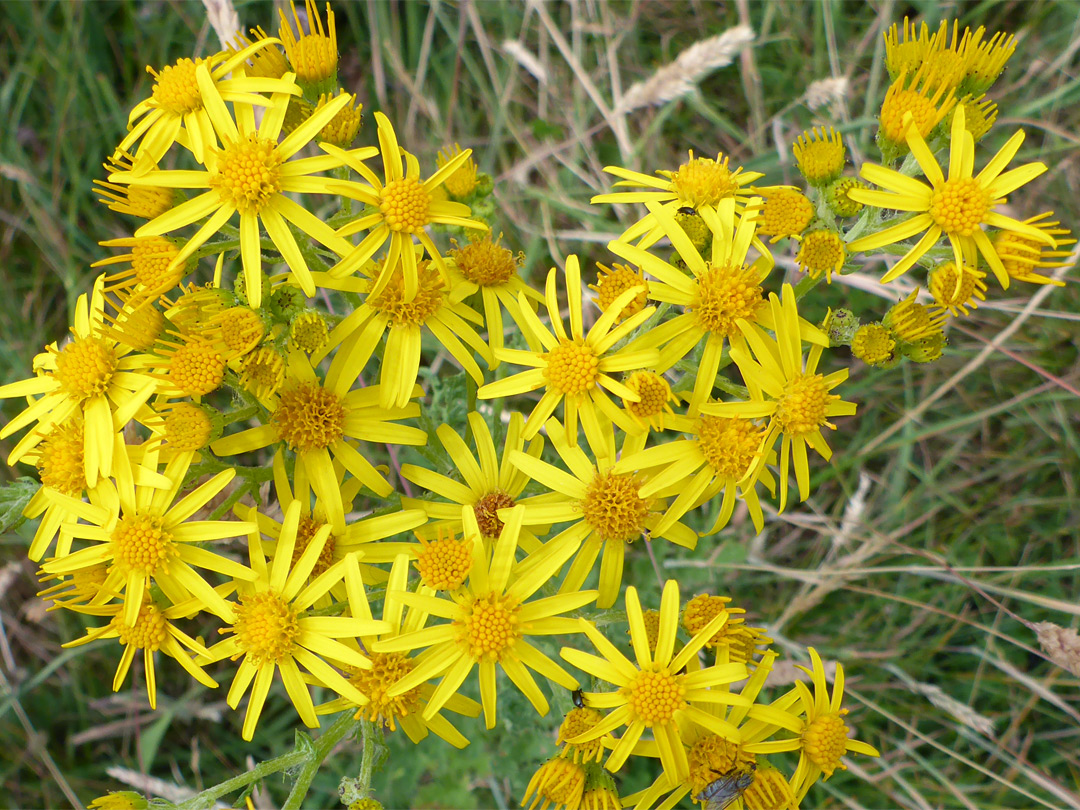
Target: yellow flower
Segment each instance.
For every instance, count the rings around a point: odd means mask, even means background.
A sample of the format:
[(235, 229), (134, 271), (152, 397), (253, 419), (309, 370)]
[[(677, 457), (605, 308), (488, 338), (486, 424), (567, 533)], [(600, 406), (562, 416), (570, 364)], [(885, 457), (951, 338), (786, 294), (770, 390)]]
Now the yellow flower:
[[(783, 725), (754, 719), (753, 713), (759, 705), (757, 701), (776, 656), (769, 652), (735, 697), (729, 693), (729, 685), (723, 684), (713, 689), (726, 694), (727, 704), (711, 699), (700, 700), (696, 708), (714, 717), (713, 723), (707, 726), (698, 722), (683, 722), (680, 728), (688, 769), (682, 777), (666, 768), (650, 787), (626, 799), (628, 804), (636, 801), (635, 810), (647, 810), (663, 798), (663, 807), (674, 807), (687, 793), (706, 807), (712, 806), (708, 799), (716, 800), (715, 792), (740, 788), (739, 793), (750, 790), (757, 777), (757, 768), (768, 767), (761, 755), (773, 749), (775, 742), (768, 739), (778, 732), (799, 722), (799, 715), (787, 708), (773, 710), (774, 719), (783, 719)], [(636, 745), (633, 753), (643, 756), (664, 757), (656, 734), (653, 740), (643, 740)], [(717, 664), (729, 664), (727, 658), (720, 658)]]
[(678, 401), (678, 397), (671, 390), (670, 386), (665, 378), (653, 371), (644, 370), (633, 372), (623, 380), (624, 385), (637, 396), (636, 400), (622, 398), (623, 407), (636, 424), (636, 428), (630, 433), (642, 435), (640, 441), (642, 448), (650, 430), (663, 432), (667, 418), (676, 415), (670, 403)]
[[(809, 648), (813, 669), (800, 668), (812, 676), (813, 692), (802, 682), (796, 681), (794, 690), (769, 706), (758, 705), (751, 708), (749, 713), (752, 718), (768, 723), (774, 723), (796, 734), (794, 738), (766, 743), (766, 754), (787, 751), (800, 751), (800, 760), (791, 783), (797, 798), (800, 802), (809, 789), (821, 776), (830, 777), (837, 768), (846, 769), (840, 758), (850, 751), (876, 757), (881, 754), (867, 743), (848, 738), (848, 728), (843, 719), (848, 710), (841, 708), (844, 686), (844, 673), (842, 664), (837, 663), (833, 692), (830, 698), (822, 661), (815, 648)], [(805, 718), (793, 719), (787, 710), (799, 703), (799, 714), (805, 714)]]
[[(384, 570), (376, 568), (376, 564), (391, 564), (402, 552), (412, 559), (420, 553), (420, 546), (411, 542), (391, 542), (386, 539), (417, 529), (428, 519), (421, 509), (404, 508), (349, 521), (342, 532), (332, 527), (312, 576), (317, 576), (354, 551), (361, 555), (360, 568), (369, 584), (385, 583), (388, 575)], [(331, 509), (321, 497), (313, 493), (311, 483), (302, 476), (293, 476), (293, 483), (287, 470), (284, 451), (280, 449), (273, 458), (274, 485), (278, 503), (288, 503), (295, 498), (301, 502), (301, 515), (294, 551), (294, 562), (321, 528), (328, 523)], [(346, 514), (356, 511), (354, 503), (363, 486), (362, 482), (353, 476), (344, 481), (344, 471), (335, 467), (341, 501)], [(267, 516), (259, 515), (257, 519), (264, 535), (269, 539), (264, 546), (270, 553), (275, 549), (281, 533), (281, 523)], [(338, 583), (328, 594), (334, 599), (345, 602), (347, 594), (344, 584)], [(316, 603), (316, 607), (325, 607), (332, 600), (325, 598)]]
[(582, 586), (592, 569), (599, 554), (603, 550), (597, 603), (600, 608), (609, 608), (616, 602), (621, 585), (626, 546), (640, 539), (663, 538), (687, 548), (694, 548), (698, 538), (694, 531), (676, 520), (664, 521), (665, 500), (656, 496), (643, 497), (642, 490), (648, 479), (634, 470), (616, 471), (614, 438), (609, 434), (605, 443), (596, 443), (587, 435), (595, 462), (591, 461), (581, 448), (571, 444), (562, 426), (552, 418), (547, 425), (548, 436), (568, 471), (563, 470), (536, 457), (517, 451), (510, 453), (510, 460), (517, 468), (558, 495), (557, 501), (527, 505), (526, 512), (527, 525), (543, 525), (573, 521), (572, 525), (547, 542), (537, 554), (537, 560), (548, 554), (561, 554), (566, 547), (576, 556), (560, 588), (561, 593), (574, 592)]
[[(244, 63), (244, 69), (247, 76), (273, 78), (280, 78), (289, 71), (289, 64), (279, 47), (268, 45), (259, 50), (253, 52)], [(252, 40), (239, 32), (234, 37), (235, 46), (231, 43), (226, 43), (226, 49), (231, 56), (256, 42), (270, 39), (266, 33), (260, 26), (250, 29)]]
[(840, 217), (851, 217), (859, 213), (864, 208), (863, 204), (851, 199), (849, 195), (850, 190), (860, 188), (866, 188), (865, 184), (853, 177), (841, 177), (830, 185), (825, 191), (826, 202), (832, 212)]
[(962, 265), (961, 278), (957, 280), (956, 264), (952, 261), (937, 266), (929, 275), (929, 290), (937, 306), (955, 316), (959, 314), (968, 315), (968, 307), (974, 309), (978, 307), (978, 301), (984, 301), (987, 287), (983, 280), (986, 274), (968, 265)]
[(824, 273), (829, 284), (833, 272), (840, 273), (847, 255), (844, 241), (840, 234), (832, 230), (825, 229), (813, 231), (804, 235), (800, 241), (800, 248), (795, 260), (803, 271), (813, 278), (818, 278)]
[(665, 234), (665, 229), (659, 225), (655, 211), (649, 204), (660, 206), (672, 218), (679, 208), (692, 207), (700, 214), (705, 211), (715, 214), (722, 201), (729, 201), (734, 211), (736, 200), (744, 206), (748, 203), (749, 189), (743, 189), (765, 175), (758, 172), (746, 172), (740, 167), (729, 169), (729, 158), (719, 153), (716, 159), (695, 157), (691, 149), (688, 160), (675, 171), (658, 170), (655, 177), (615, 166), (604, 167), (604, 171), (622, 179), (615, 186), (652, 189), (647, 191), (622, 191), (594, 196), (590, 203), (646, 203), (650, 213), (618, 237), (620, 242), (629, 242), (642, 236), (639, 247), (646, 247), (654, 243)]
[[(323, 127), (318, 136), (320, 140), (342, 148), (349, 148), (355, 139), (362, 123), (362, 104), (357, 102), (356, 94), (349, 94), (342, 90), (337, 95), (349, 97), (349, 103), (340, 109), (332, 119)], [(324, 93), (319, 96), (315, 110), (325, 107), (333, 101), (336, 97), (329, 93)]]
[(525, 257), (522, 252), (516, 256), (507, 248), (499, 244), (500, 236), (493, 240), (489, 231), (477, 239), (471, 239), (465, 246), (455, 247), (447, 256), (453, 284), (454, 297), (462, 299), (480, 291), (490, 347), (496, 351), (504, 348), (504, 328), (500, 302), (521, 332), (525, 331), (525, 322), (519, 299), (521, 294), (540, 302), (544, 300), (543, 295), (525, 283), (518, 275), (518, 270)]
[[(369, 263), (361, 268), (362, 278), (337, 279), (328, 274), (316, 274), (320, 283), (326, 288), (366, 293), (364, 301), (330, 331), (326, 344), (311, 357), (315, 365), (335, 347), (346, 358), (340, 368), (348, 370), (340, 382), (348, 386), (360, 376), (385, 333), (386, 341), (380, 366), (380, 404), (385, 408), (406, 406), (416, 384), (422, 357), (422, 339), (425, 329), (437, 340), (478, 385), (483, 384), (483, 373), (472, 355), (475, 351), (491, 367), (494, 360), (487, 345), (469, 323), (480, 324), (483, 318), (471, 308), (455, 300), (445, 281), (428, 260), (417, 260), (415, 248), (410, 243), (404, 251), (413, 257), (418, 287), (411, 298), (405, 292), (407, 263), (400, 259), (389, 274), (379, 264)], [(381, 278), (386, 280), (381, 287), (377, 281)]]
[[(417, 743), (431, 731), (457, 748), (463, 748), (470, 742), (438, 711), (425, 718), (425, 709), (436, 687), (426, 682), (403, 693), (391, 694), (393, 687), (418, 666), (418, 659), (399, 652), (369, 652), (370, 668), (351, 670), (349, 680), (367, 700), (359, 707), (346, 696), (316, 707), (316, 714), (327, 714), (356, 709), (356, 719), (363, 718), (395, 732), (398, 723), (412, 742)], [(408, 591), (408, 557), (400, 554), (394, 561), (383, 602), (382, 619), (389, 627), (385, 632), (364, 634), (356, 640), (370, 651), (381, 641), (387, 641), (422, 629), (427, 615), (424, 610), (402, 605), (399, 595)], [(345, 583), (352, 614), (358, 620), (373, 621), (356, 553), (345, 558)], [(469, 717), (479, 716), (481, 705), (461, 695), (453, 694), (444, 705), (447, 710)], [(426, 597), (434, 597), (434, 590), (419, 584), (414, 593)]]
[(783, 304), (774, 293), (769, 296), (775, 327), (775, 338), (770, 338), (757, 327), (744, 321), (739, 324), (748, 344), (733, 347), (731, 354), (748, 387), (752, 399), (746, 402), (708, 403), (702, 406), (702, 413), (720, 416), (769, 417), (768, 431), (762, 444), (757, 464), (762, 466), (778, 438), (782, 437), (780, 456), (781, 511), (786, 507), (790, 456), (793, 460), (802, 501), (809, 496), (808, 445), (828, 461), (831, 451), (821, 433), (821, 427), (836, 428), (828, 420), (835, 416), (854, 415), (857, 406), (830, 392), (849, 376), (846, 368), (824, 376), (816, 371), (823, 349), (820, 344), (813, 345), (804, 363), (800, 337), (800, 321), (792, 288), (786, 283), (783, 287)]
[(195, 597), (206, 610), (224, 618), (232, 618), (231, 607), (193, 568), (206, 568), (237, 579), (250, 579), (253, 575), (249, 569), (199, 545), (208, 541), (240, 536), (254, 529), (254, 524), (230, 521), (188, 520), (224, 489), (236, 474), (232, 469), (222, 471), (178, 500), (174, 500), (184, 480), (190, 459), (178, 457), (171, 460), (162, 474), (168, 483), (163, 488), (156, 479), (145, 485), (137, 482), (125, 454), (117, 456), (116, 484), (105, 478), (89, 504), (53, 490), (46, 490), (46, 496), (63, 509), (68, 519), (61, 528), (66, 535), (92, 543), (86, 548), (48, 561), (42, 569), (49, 574), (66, 574), (105, 562), (109, 571), (100, 595), (89, 604), (103, 604), (111, 594), (123, 592), (124, 606), (122, 617), (125, 626), (134, 627), (150, 584), (157, 585), (175, 606)]
[(1024, 224), (1037, 228), (1055, 241), (1056, 249), (1050, 249), (1040, 240), (1031, 239), (1017, 233), (1000, 231), (993, 235), (991, 241), (1010, 277), (1023, 282), (1064, 286), (1064, 281), (1034, 272), (1037, 267), (1041, 269), (1069, 267), (1074, 264), (1073, 251), (1061, 249), (1075, 244), (1077, 240), (1072, 238), (1070, 229), (1059, 227), (1060, 222), (1048, 220), (1054, 213), (1048, 211), (1024, 220)]
[(242, 738), (250, 742), (277, 669), (287, 692), (302, 721), (309, 727), (320, 726), (300, 664), (313, 676), (313, 682), (330, 689), (362, 706), (368, 700), (325, 660), (366, 670), (372, 665), (365, 656), (338, 640), (389, 631), (389, 622), (343, 616), (311, 616), (308, 609), (345, 576), (345, 561), (338, 562), (312, 581), (308, 581), (331, 529), (328, 525), (320, 529), (294, 564), (293, 554), (301, 512), (301, 502), (294, 500), (286, 507), (280, 535), (269, 567), (256, 524), (247, 539), (253, 581), (239, 583), (238, 601), (229, 605), (228, 626), (218, 632), (233, 635), (210, 648), (209, 660), (242, 659), (226, 699), (229, 706), (234, 709), (251, 686), (242, 733)]
[(120, 432), (157, 390), (157, 380), (142, 372), (143, 360), (105, 334), (102, 286), (104, 277), (99, 277), (89, 300), (85, 294), (79, 297), (71, 330), (74, 338), (59, 349), (53, 343), (34, 358), (35, 377), (0, 386), (0, 398), (26, 397), (30, 404), (0, 430), (0, 440), (27, 426), (37, 423), (15, 446), (8, 458), (8, 464), (14, 464), (42, 441), (55, 426), (73, 418), (81, 418), (83, 422), (85, 479), (89, 488), (95, 486), (100, 479), (113, 474), (114, 447), (124, 444)]
[(685, 434), (687, 438), (654, 446), (630, 455), (624, 454), (614, 468), (618, 472), (659, 468), (641, 488), (641, 496), (648, 497), (677, 485), (678, 495), (653, 531), (661, 535), (671, 525), (700, 504), (710, 502), (722, 491), (723, 495), (719, 516), (705, 535), (714, 534), (726, 525), (732, 514), (738, 496), (746, 503), (757, 531), (763, 529), (763, 515), (756, 490), (757, 481), (762, 481), (771, 492), (775, 492), (775, 483), (771, 475), (758, 460), (761, 444), (766, 434), (765, 428), (756, 420), (737, 417), (699, 415), (695, 417), (675, 416), (668, 426)]
[(911, 292), (907, 297), (890, 308), (882, 320), (882, 324), (897, 341), (905, 343), (913, 343), (940, 332), (946, 316), (943, 312), (937, 311), (917, 301), (918, 289)]
[[(535, 565), (527, 566), (528, 558), (517, 568), (513, 563), (526, 507), (518, 505), (505, 513), (504, 527), (488, 558), (482, 543), (474, 543), (474, 560), (468, 583), (445, 599), (419, 593), (395, 590), (397, 601), (450, 621), (448, 623), (403, 634), (372, 644), (375, 653), (393, 653), (428, 647), (411, 672), (387, 692), (390, 697), (404, 694), (437, 676), (443, 676), (422, 714), (428, 720), (448, 702), (474, 668), (479, 668), (479, 682), (486, 728), (494, 728), (496, 716), (496, 666), (500, 667), (542, 716), (548, 712), (548, 703), (527, 667), (565, 688), (578, 689), (578, 682), (555, 662), (526, 640), (528, 636), (581, 632), (578, 622), (558, 615), (575, 610), (594, 600), (596, 591), (579, 591), (528, 601), (565, 562), (572, 549), (547, 555)], [(466, 510), (466, 533), (479, 536), (479, 530)]]
[(92, 264), (93, 268), (127, 262), (130, 266), (107, 274), (104, 279), (103, 291), (107, 293), (119, 290), (130, 290), (152, 296), (167, 292), (182, 282), (185, 275), (193, 268), (194, 262), (183, 262), (176, 265), (173, 261), (181, 251), (182, 241), (158, 236), (124, 238), (104, 241), (98, 244), (105, 247), (127, 247), (131, 252), (100, 260)]
[[(427, 435), (418, 428), (394, 424), (394, 420), (419, 416), (419, 407), (413, 402), (402, 408), (383, 408), (378, 403), (382, 397), (377, 385), (350, 391), (351, 381), (341, 371), (347, 355), (339, 352), (331, 363), (325, 380), (320, 380), (305, 357), (294, 353), (286, 381), (281, 391), (268, 402), (269, 422), (220, 439), (211, 444), (211, 450), (218, 455), (235, 455), (282, 442), (296, 454), (297, 465), (304, 471), (312, 489), (326, 506), (328, 519), (336, 533), (345, 530), (345, 515), (340, 484), (335, 469), (335, 461), (380, 497), (387, 497), (394, 489), (349, 440), (356, 440), (398, 444), (423, 445)], [(417, 386), (413, 395), (420, 394)]]
[[(258, 127), (249, 101), (235, 104), (231, 115), (205, 64), (194, 69), (194, 78), (206, 104), (206, 133), (216, 133), (224, 147), (208, 149), (200, 161), (207, 167), (205, 171), (159, 170), (114, 173), (109, 179), (114, 182), (182, 189), (206, 189), (202, 193), (140, 227), (135, 236), (161, 235), (206, 220), (173, 259), (170, 265), (178, 267), (239, 211), (240, 251), (249, 306), (259, 308), (262, 300), (262, 257), (260, 241), (260, 222), (306, 295), (313, 296), (316, 290), (308, 265), (288, 223), (342, 256), (353, 249), (351, 244), (290, 197), (289, 193), (331, 193), (332, 178), (317, 177), (316, 173), (342, 165), (339, 159), (329, 156), (293, 159), (297, 155), (350, 100), (346, 94), (333, 99), (278, 143), (290, 96), (286, 91), (274, 92)], [(369, 157), (377, 152), (372, 148), (351, 153), (354, 157)]]
[(817, 187), (826, 186), (840, 176), (845, 165), (846, 151), (842, 138), (834, 129), (821, 127), (819, 131), (816, 127), (802, 133), (793, 146), (793, 150), (798, 170), (810, 185)]
[(889, 86), (880, 111), (877, 141), (887, 161), (891, 162), (910, 148), (906, 140), (906, 133), (913, 131), (921, 138), (926, 138), (956, 104), (956, 97), (951, 89), (946, 93), (946, 85), (935, 82), (935, 74), (925, 66), (912, 74), (902, 74)]
[[(692, 245), (684, 232), (665, 210), (652, 203), (646, 204), (692, 275), (637, 247), (618, 241), (608, 244), (612, 252), (640, 266), (660, 281), (650, 286), (650, 298), (682, 307), (683, 313), (638, 337), (626, 349), (633, 350), (661, 347), (657, 371), (666, 371), (705, 339), (689, 404), (690, 411), (694, 412), (711, 396), (726, 340), (734, 347), (743, 343), (737, 323), (740, 319), (772, 327), (771, 312), (765, 300), (762, 284), (773, 266), (773, 259), (757, 238), (753, 218), (747, 216), (736, 221), (733, 199), (721, 202), (715, 214), (703, 209), (702, 215), (713, 234), (710, 258), (703, 258)], [(803, 334), (804, 339), (825, 342), (825, 337), (806, 322)], [(761, 255), (752, 262), (747, 261), (751, 244), (756, 244)]]
[[(504, 526), (498, 512), (514, 507), (518, 503), (539, 503), (547, 499), (543, 496), (521, 498), (522, 493), (531, 480), (528, 474), (519, 470), (510, 460), (514, 452), (524, 452), (531, 457), (540, 458), (545, 441), (540, 435), (530, 440), (527, 450), (522, 436), (524, 418), (519, 412), (512, 413), (506, 431), (502, 452), (498, 455), (490, 430), (480, 413), (470, 412), (467, 418), (476, 452), (475, 457), (457, 431), (448, 424), (441, 425), (436, 432), (453, 465), (456, 474), (454, 478), (411, 464), (402, 464), (401, 476), (450, 502), (402, 498), (402, 507), (424, 510), (430, 518), (439, 522), (438, 527), (460, 532), (462, 528), (462, 507), (471, 509), (483, 540), (488, 546), (497, 539)], [(528, 554), (540, 547), (540, 543), (531, 532), (523, 531), (519, 542)]]
[(794, 188), (781, 187), (762, 192), (763, 202), (760, 206), (756, 219), (757, 231), (760, 236), (771, 236), (770, 245), (783, 238), (800, 234), (807, 228), (815, 215), (813, 203), (800, 191)]
[(651, 729), (658, 747), (665, 774), (671, 781), (683, 781), (689, 776), (689, 764), (681, 730), (689, 723), (695, 723), (720, 736), (739, 738), (738, 727), (731, 722), (695, 705), (693, 701), (701, 701), (706, 705), (751, 706), (752, 699), (716, 688), (747, 678), (747, 670), (744, 664), (721, 664), (686, 672), (682, 671), (726, 620), (726, 614), (719, 615), (674, 654), (679, 618), (679, 595), (677, 581), (668, 580), (663, 590), (659, 636), (655, 651), (649, 649), (638, 593), (633, 586), (627, 587), (625, 603), (635, 661), (629, 660), (589, 622), (579, 619), (581, 627), (603, 657), (566, 647), (560, 651), (561, 658), (598, 679), (616, 685), (614, 692), (585, 692), (587, 704), (603, 709), (613, 709), (603, 721), (572, 742), (586, 742), (626, 725), (626, 730), (614, 747), (606, 763), (607, 770), (618, 771), (633, 750), (647, 727)]
[(1017, 131), (978, 175), (974, 175), (974, 141), (965, 127), (963, 110), (954, 115), (951, 133), (949, 169), (947, 178), (922, 136), (912, 127), (907, 130), (907, 141), (930, 185), (875, 164), (864, 163), (860, 175), (887, 191), (853, 189), (848, 193), (851, 198), (868, 205), (915, 213), (915, 215), (874, 234), (853, 241), (848, 246), (853, 253), (873, 250), (923, 233), (922, 238), (880, 279), (886, 283), (905, 273), (937, 243), (944, 233), (951, 243), (956, 263), (977, 267), (979, 254), (983, 257), (1003, 287), (1009, 288), (1009, 275), (983, 227), (988, 226), (1055, 247), (1054, 238), (1030, 224), (1018, 221), (994, 210), (1005, 202), (1005, 196), (1044, 173), (1047, 167), (1039, 162), (1030, 163), (1007, 172), (1003, 171), (1024, 140), (1024, 131)]
[(320, 92), (330, 92), (336, 83), (338, 56), (335, 19), (329, 3), (326, 4), (327, 22), (325, 29), (314, 0), (306, 0), (305, 7), (309, 33), (305, 35), (295, 4), (295, 0), (290, 1), (296, 28), (295, 33), (283, 9), (279, 9), (280, 23), (278, 32), (288, 60), (300, 83), (311, 90), (312, 96), (318, 96)]
[(485, 385), (477, 391), (480, 399), (507, 397), (544, 388), (545, 393), (534, 407), (524, 427), (524, 438), (533, 438), (562, 400), (564, 425), (571, 444), (576, 444), (579, 416), (586, 435), (598, 436), (605, 420), (634, 431), (634, 423), (609, 398), (603, 389), (632, 401), (638, 397), (612, 375), (654, 365), (660, 356), (654, 348), (611, 350), (613, 346), (647, 320), (654, 310), (646, 309), (615, 326), (616, 314), (638, 294), (638, 288), (627, 289), (596, 321), (588, 331), (584, 332), (579, 261), (575, 254), (567, 258), (564, 274), (570, 321), (568, 330), (564, 325), (556, 292), (557, 270), (552, 268), (547, 277), (546, 300), (551, 329), (546, 328), (529, 308), (524, 295), (518, 295), (529, 344), (541, 347), (546, 351), (498, 350), (495, 357), (504, 362), (532, 367), (527, 371)]
[(190, 656), (189, 650), (202, 658), (209, 654), (203, 644), (189, 636), (173, 624), (172, 620), (190, 615), (190, 605), (184, 603), (163, 609), (146, 596), (133, 626), (127, 626), (123, 619), (124, 603), (114, 603), (101, 606), (67, 605), (68, 609), (90, 615), (111, 617), (109, 623), (99, 627), (88, 629), (86, 635), (61, 646), (68, 648), (82, 645), (100, 639), (117, 638), (124, 647), (124, 652), (118, 665), (112, 686), (114, 692), (119, 691), (127, 676), (137, 650), (142, 650), (147, 693), (151, 708), (156, 710), (156, 684), (155, 653), (159, 651), (173, 658), (199, 683), (210, 688), (218, 686)]
[(798, 810), (798, 805), (791, 784), (777, 768), (767, 765), (758, 767), (754, 774), (754, 781), (743, 792), (742, 799), (745, 810)]
[[(445, 281), (449, 282), (448, 270), (439, 250), (425, 230), (429, 224), (443, 224), (484, 231), (488, 226), (477, 220), (469, 219), (470, 208), (462, 203), (434, 199), (433, 193), (446, 182), (471, 155), (470, 149), (451, 158), (426, 180), (421, 180), (419, 164), (414, 156), (400, 148), (393, 126), (383, 113), (375, 112), (380, 147), (378, 151), (356, 150), (348, 152), (324, 143), (323, 148), (362, 176), (367, 184), (354, 182), (332, 185), (329, 191), (359, 201), (373, 209), (337, 230), (340, 236), (348, 236), (367, 230), (372, 231), (337, 264), (329, 271), (334, 278), (343, 278), (364, 265), (389, 240), (389, 252), (370, 294), (376, 295), (382, 291), (401, 261), (404, 269), (404, 301), (412, 301), (419, 288), (417, 255), (413, 248), (414, 235)], [(361, 161), (380, 152), (385, 175), (382, 180)]]
[[(100, 195), (99, 202), (108, 206), (110, 210), (148, 220), (152, 219), (170, 210), (184, 200), (183, 194), (173, 189), (148, 186), (131, 187), (94, 179), (95, 192)], [(108, 174), (133, 170), (135, 158), (126, 152), (118, 150), (115, 154), (109, 157), (103, 165)], [(154, 168), (147, 157), (146, 168)]]
[[(222, 100), (241, 106), (267, 106), (268, 102), (262, 93), (298, 95), (300, 91), (289, 78), (277, 79), (244, 76), (242, 66), (248, 58), (278, 41), (271, 39), (261, 39), (232, 54), (219, 53), (207, 58), (183, 58), (159, 71), (146, 67), (155, 79), (151, 97), (134, 106), (128, 118), (129, 131), (117, 148), (117, 152), (131, 152), (136, 142), (140, 142), (133, 172), (140, 174), (155, 168), (172, 145), (179, 140), (189, 149), (200, 163), (205, 163), (216, 148), (213, 119), (216, 105), (223, 111)], [(182, 127), (187, 137), (179, 135)], [(119, 182), (114, 176), (109, 178), (113, 182)], [(155, 183), (144, 183), (149, 186), (159, 186)]]
[(890, 367), (900, 360), (897, 348), (897, 342), (886, 328), (880, 323), (870, 323), (859, 327), (852, 339), (850, 346), (853, 355), (857, 358), (870, 365), (882, 367)]
[(544, 762), (531, 778), (521, 801), (521, 806), (525, 807), (529, 797), (533, 796), (532, 801), (528, 803), (527, 810), (534, 810), (538, 803), (541, 810), (565, 808), (569, 810), (576, 810), (581, 807), (581, 801), (586, 781), (586, 770), (582, 765), (572, 760), (561, 757), (556, 757)]
[[(446, 180), (444, 186), (448, 194), (454, 198), (461, 199), (468, 197), (476, 188), (478, 184), (477, 175), (478, 167), (470, 155)], [(437, 165), (441, 168), (463, 152), (459, 144), (455, 143), (452, 148), (448, 147), (439, 151), (436, 158)]]
[(616, 316), (616, 323), (621, 322), (624, 318), (636, 315), (644, 309), (648, 301), (648, 283), (640, 269), (636, 270), (628, 266), (616, 263), (611, 267), (598, 263), (597, 285), (588, 285), (598, 294), (594, 302), (601, 312), (606, 312), (624, 292), (632, 288), (639, 288), (638, 295), (619, 311)]

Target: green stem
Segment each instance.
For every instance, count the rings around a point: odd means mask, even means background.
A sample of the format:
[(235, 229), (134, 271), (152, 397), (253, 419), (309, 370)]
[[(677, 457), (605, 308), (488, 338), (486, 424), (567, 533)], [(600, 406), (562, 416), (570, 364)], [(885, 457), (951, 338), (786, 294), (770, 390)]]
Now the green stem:
[(364, 718), (361, 723), (363, 746), (361, 770), (359, 776), (359, 787), (365, 796), (370, 795), (371, 789), (371, 780), (374, 770), (377, 746), (374, 723)]
[[(281, 810), (299, 810), (322, 763), (337, 744), (355, 728), (356, 724), (351, 712), (345, 712), (331, 727), (314, 742), (314, 747), (309, 757), (301, 763), (301, 769)], [(367, 750), (365, 741), (365, 762), (367, 758)]]
[(289, 753), (259, 764), (249, 771), (203, 791), (175, 806), (176, 810), (200, 810), (211, 807), (217, 799), (276, 773), (283, 772), (295, 767), (304, 761), (306, 754), (298, 749)]

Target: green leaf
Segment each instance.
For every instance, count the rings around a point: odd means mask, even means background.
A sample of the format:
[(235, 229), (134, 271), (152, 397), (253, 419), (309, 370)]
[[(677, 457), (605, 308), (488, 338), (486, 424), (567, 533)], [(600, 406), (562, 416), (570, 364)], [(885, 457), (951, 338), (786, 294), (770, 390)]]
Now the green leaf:
[(0, 488), (0, 532), (7, 532), (18, 528), (26, 519), (23, 512), (30, 500), (41, 486), (39, 482), (29, 477), (21, 477)]

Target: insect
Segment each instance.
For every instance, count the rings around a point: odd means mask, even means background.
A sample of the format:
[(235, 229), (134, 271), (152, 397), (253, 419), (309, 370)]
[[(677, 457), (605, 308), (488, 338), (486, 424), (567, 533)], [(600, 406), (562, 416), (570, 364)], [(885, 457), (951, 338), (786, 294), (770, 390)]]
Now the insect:
[(689, 206), (685, 206), (677, 209), (677, 213), (687, 216), (692, 216), (697, 213), (695, 208)]
[(704, 803), (704, 810), (724, 810), (743, 794), (746, 789), (753, 783), (756, 767), (755, 763), (751, 763), (748, 770), (735, 769), (726, 773), (718, 779), (708, 784), (705, 789), (700, 792), (696, 798)]
[(572, 702), (576, 708), (585, 708), (586, 706), (582, 689), (576, 689), (572, 691)]

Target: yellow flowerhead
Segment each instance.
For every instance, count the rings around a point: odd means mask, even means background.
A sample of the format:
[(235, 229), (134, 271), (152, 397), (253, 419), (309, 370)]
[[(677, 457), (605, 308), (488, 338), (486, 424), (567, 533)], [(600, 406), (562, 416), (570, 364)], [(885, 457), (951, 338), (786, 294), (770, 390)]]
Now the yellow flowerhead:
[(565, 287), (569, 311), (569, 325), (564, 325), (557, 293), (557, 268), (552, 268), (548, 275), (545, 300), (550, 326), (545, 326), (531, 310), (523, 294), (518, 297), (529, 343), (544, 351), (500, 350), (495, 354), (500, 361), (531, 367), (527, 371), (484, 385), (477, 394), (480, 399), (517, 395), (544, 388), (545, 392), (533, 409), (524, 427), (525, 439), (534, 436), (559, 404), (563, 403), (563, 419), (570, 442), (576, 445), (579, 416), (586, 435), (598, 436), (603, 424), (615, 423), (633, 430), (633, 422), (609, 398), (607, 392), (632, 400), (638, 398), (614, 375), (655, 365), (659, 356), (656, 350), (625, 347), (613, 352), (613, 346), (644, 323), (654, 310), (647, 308), (615, 325), (617, 315), (635, 300), (641, 289), (635, 287), (625, 290), (586, 332), (584, 328), (579, 261), (575, 254), (567, 258), (564, 271)]
[(826, 375), (816, 372), (823, 348), (821, 343), (814, 344), (804, 362), (801, 346), (801, 329), (793, 289), (787, 283), (783, 287), (783, 302), (774, 294), (769, 295), (776, 338), (765, 335), (760, 328), (742, 320), (739, 327), (748, 338), (748, 344), (732, 347), (732, 357), (746, 382), (751, 398), (748, 402), (706, 403), (701, 409), (703, 413), (720, 416), (769, 417), (768, 432), (762, 444), (762, 454), (757, 463), (763, 465), (768, 457), (764, 455), (782, 436), (780, 455), (781, 511), (787, 502), (789, 454), (793, 460), (802, 500), (809, 496), (809, 469), (807, 447), (811, 447), (827, 460), (831, 457), (831, 451), (820, 432), (822, 428), (836, 429), (829, 420), (835, 416), (854, 415), (857, 406), (830, 392), (849, 376), (846, 368)]
[(279, 35), (289, 62), (298, 80), (313, 96), (332, 91), (336, 82), (338, 57), (335, 18), (328, 2), (326, 6), (327, 22), (324, 27), (314, 0), (306, 0), (306, 16), (309, 22), (309, 33), (305, 34), (295, 6), (295, 0), (291, 0), (295, 32), (283, 9), (279, 10), (280, 20)]
[(923, 233), (922, 237), (881, 279), (887, 283), (907, 271), (946, 235), (951, 243), (956, 264), (977, 267), (981, 255), (1004, 288), (1009, 286), (1009, 277), (1002, 260), (985, 230), (985, 226), (999, 229), (999, 234), (1013, 234), (1055, 248), (1055, 237), (1027, 222), (1021, 222), (998, 212), (997, 207), (1004, 204), (1006, 196), (1045, 172), (1047, 166), (1036, 161), (1006, 172), (1005, 168), (1024, 140), (1024, 132), (1018, 131), (978, 174), (974, 173), (974, 140), (966, 128), (963, 110), (958, 110), (952, 122), (948, 176), (944, 172), (915, 126), (908, 128), (906, 139), (929, 184), (886, 168), (866, 162), (861, 169), (862, 177), (882, 187), (887, 191), (853, 189), (848, 193), (851, 198), (864, 204), (916, 214), (875, 234), (852, 241), (847, 248), (853, 252), (872, 250)]
[(826, 186), (841, 175), (845, 164), (846, 151), (840, 134), (831, 128), (823, 128), (814, 128), (801, 134), (793, 146), (793, 151), (798, 169), (810, 185), (817, 187)]
[(767, 191), (762, 190), (763, 202), (758, 211), (756, 222), (759, 236), (771, 236), (770, 245), (785, 237), (801, 234), (809, 225), (815, 215), (814, 206), (802, 192), (794, 188), (781, 187)]

